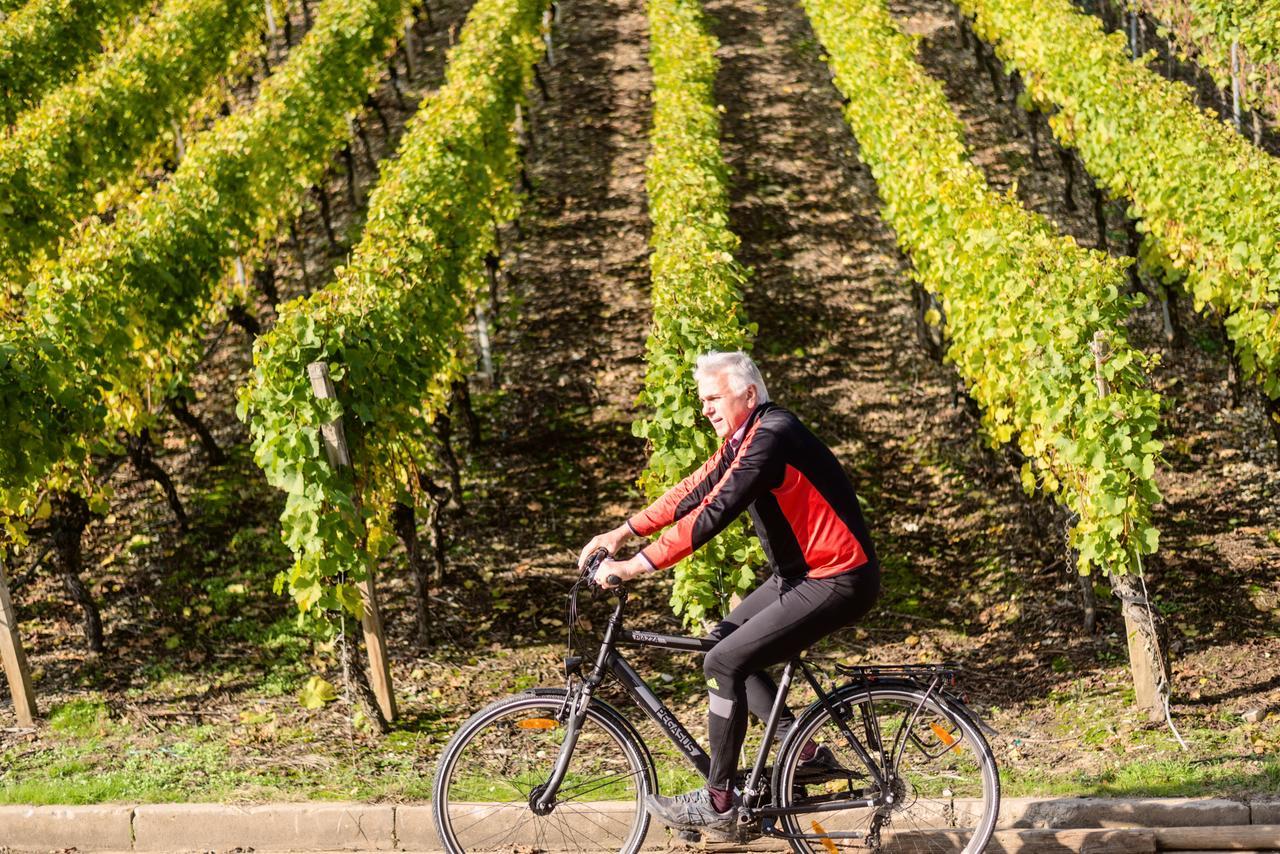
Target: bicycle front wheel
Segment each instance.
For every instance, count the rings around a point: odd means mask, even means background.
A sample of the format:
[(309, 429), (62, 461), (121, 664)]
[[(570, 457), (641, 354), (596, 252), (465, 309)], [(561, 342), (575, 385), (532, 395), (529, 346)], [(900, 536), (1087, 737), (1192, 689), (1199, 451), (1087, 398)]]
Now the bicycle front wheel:
[[(803, 854), (829, 854), (834, 851), (874, 849), (877, 840), (881, 851), (908, 854), (976, 854), (984, 849), (995, 826), (999, 807), (999, 781), (994, 757), (978, 726), (963, 709), (936, 695), (908, 686), (849, 687), (836, 694), (839, 719), (816, 703), (797, 723), (781, 753), (774, 775), (775, 799), (783, 807), (813, 808), (803, 814), (783, 816), (780, 823), (787, 835), (808, 837), (790, 840), (794, 850)], [(830, 809), (843, 801), (887, 795), (892, 799), (881, 807)], [(800, 757), (809, 741), (821, 747), (817, 761), (802, 763)], [(850, 735), (863, 745), (877, 772), (865, 764), (851, 745)], [(883, 788), (875, 782), (878, 773), (884, 781)]]
[(534, 809), (535, 793), (549, 780), (566, 735), (566, 725), (557, 718), (565, 698), (563, 692), (519, 695), (496, 701), (469, 719), (449, 742), (441, 756), (433, 790), (433, 816), (443, 847), (451, 854), (526, 850), (544, 852), (638, 852), (649, 824), (644, 797), (654, 789), (653, 767), (646, 750), (617, 711), (597, 700), (589, 706), (566, 775), (550, 810)]

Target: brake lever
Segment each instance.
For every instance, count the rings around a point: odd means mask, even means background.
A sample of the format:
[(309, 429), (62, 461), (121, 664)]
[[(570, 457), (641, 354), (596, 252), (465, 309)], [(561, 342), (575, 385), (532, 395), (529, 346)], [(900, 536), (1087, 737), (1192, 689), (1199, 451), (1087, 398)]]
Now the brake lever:
[(599, 600), (604, 592), (604, 588), (595, 582), (595, 573), (599, 566), (610, 554), (604, 547), (596, 549), (589, 555), (582, 574), (582, 579), (591, 591), (593, 602)]

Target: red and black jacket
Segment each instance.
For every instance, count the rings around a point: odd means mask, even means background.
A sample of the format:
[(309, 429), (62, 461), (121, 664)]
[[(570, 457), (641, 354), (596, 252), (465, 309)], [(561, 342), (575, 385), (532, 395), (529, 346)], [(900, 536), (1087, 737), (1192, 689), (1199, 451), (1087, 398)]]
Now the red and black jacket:
[(736, 451), (727, 440), (701, 467), (627, 522), (636, 535), (646, 537), (671, 526), (661, 537), (640, 552), (656, 568), (670, 567), (710, 540), (744, 510), (749, 510), (759, 539), (774, 572), (785, 578), (824, 578), (876, 562), (875, 554), (854, 489), (833, 453), (789, 411), (771, 403), (763, 403), (747, 417), (745, 433)]

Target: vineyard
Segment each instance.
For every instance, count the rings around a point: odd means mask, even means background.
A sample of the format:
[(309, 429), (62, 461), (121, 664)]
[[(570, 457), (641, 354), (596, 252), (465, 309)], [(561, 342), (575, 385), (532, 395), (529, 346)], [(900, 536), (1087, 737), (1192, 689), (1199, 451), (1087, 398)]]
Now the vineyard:
[[(992, 725), (1006, 793), (1164, 794), (1273, 791), (1280, 783), (1280, 18), (1268, 3), (1219, 0), (954, 0), (646, 0), (6, 0), (0, 8), (0, 497), (0, 802), (426, 797), (431, 763), (460, 719), (504, 692), (563, 681), (565, 599), (578, 549), (689, 473), (716, 449), (690, 374), (699, 353), (744, 348), (759, 362), (772, 394), (833, 448), (858, 490), (884, 570), (884, 594), (869, 619), (816, 647), (817, 662), (955, 662)], [(642, 621), (664, 632), (697, 631), (759, 582), (763, 555), (744, 518), (673, 570), (636, 583)], [(682, 656), (649, 654), (664, 700), (696, 722), (706, 710), (700, 668)], [(593, 610), (575, 632), (599, 631)]]

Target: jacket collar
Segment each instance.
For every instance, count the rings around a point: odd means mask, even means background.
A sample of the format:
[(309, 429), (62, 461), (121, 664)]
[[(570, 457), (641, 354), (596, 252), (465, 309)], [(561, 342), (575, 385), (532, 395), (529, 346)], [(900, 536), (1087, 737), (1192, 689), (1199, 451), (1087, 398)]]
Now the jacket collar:
[(734, 433), (724, 441), (722, 446), (726, 454), (731, 458), (736, 455), (736, 451), (739, 443), (764, 413), (778, 406), (771, 401), (757, 405)]

